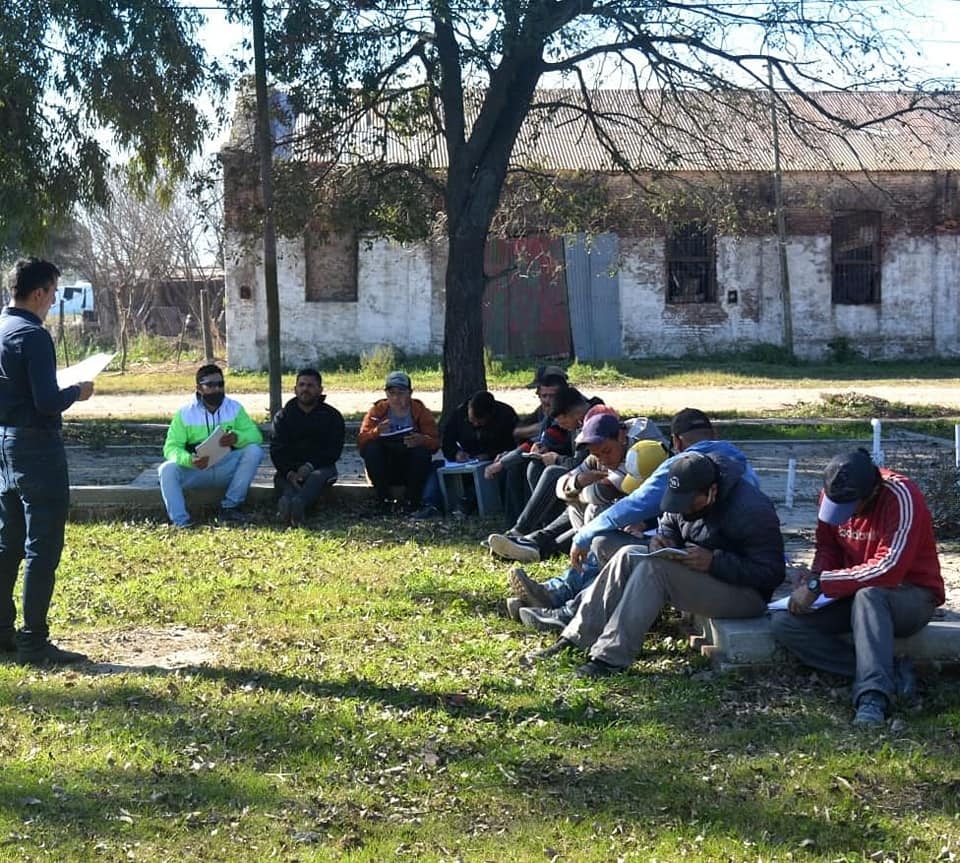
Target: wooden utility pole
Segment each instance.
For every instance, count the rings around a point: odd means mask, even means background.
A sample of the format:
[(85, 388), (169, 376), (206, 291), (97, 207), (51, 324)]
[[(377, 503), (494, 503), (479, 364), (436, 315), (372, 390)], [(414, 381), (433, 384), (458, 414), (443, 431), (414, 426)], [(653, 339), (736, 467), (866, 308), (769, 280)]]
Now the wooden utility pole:
[(276, 237), (273, 207), (272, 164), (273, 148), (266, 77), (265, 44), (265, 33), (263, 0), (252, 0), (252, 11), (256, 96), (256, 123), (260, 168), (262, 203), (264, 212), (263, 231), (263, 258), (267, 323), (269, 390), (269, 407), (271, 419), (282, 405), (279, 298), (276, 251)]
[(774, 164), (773, 189), (778, 242), (783, 320), (783, 332), (784, 346), (791, 357), (794, 352), (790, 285), (787, 253), (785, 219), (782, 186), (782, 176), (779, 139), (779, 133), (776, 100), (773, 84), (772, 65), (768, 62), (768, 71)]

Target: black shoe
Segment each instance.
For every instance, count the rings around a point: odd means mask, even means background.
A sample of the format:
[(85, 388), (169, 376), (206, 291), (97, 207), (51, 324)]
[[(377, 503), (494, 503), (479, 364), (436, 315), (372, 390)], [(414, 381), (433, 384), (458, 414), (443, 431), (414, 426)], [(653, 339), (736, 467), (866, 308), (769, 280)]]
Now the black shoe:
[(0, 653), (15, 653), (18, 649), (14, 632), (12, 630), (0, 633)]
[(575, 649), (576, 645), (568, 639), (561, 637), (553, 644), (546, 648), (528, 653), (525, 658), (527, 662), (533, 663), (544, 660), (559, 654), (569, 649)]
[(410, 515), (410, 518), (414, 520), (429, 520), (441, 517), (441, 512), (437, 507), (431, 504), (427, 504)]
[(38, 647), (23, 645), (18, 647), (17, 654), (17, 662), (22, 665), (33, 665), (37, 666), (52, 665), (68, 665), (90, 661), (88, 657), (81, 653), (62, 649), (47, 641)]
[(241, 526), (247, 525), (249, 521), (248, 517), (238, 508), (228, 508), (222, 507), (219, 511), (217, 518), (217, 522), (222, 525)]
[(619, 666), (615, 666), (598, 659), (592, 659), (583, 665), (577, 668), (575, 673), (580, 676), (592, 678), (597, 678), (604, 677), (623, 672), (625, 669)]

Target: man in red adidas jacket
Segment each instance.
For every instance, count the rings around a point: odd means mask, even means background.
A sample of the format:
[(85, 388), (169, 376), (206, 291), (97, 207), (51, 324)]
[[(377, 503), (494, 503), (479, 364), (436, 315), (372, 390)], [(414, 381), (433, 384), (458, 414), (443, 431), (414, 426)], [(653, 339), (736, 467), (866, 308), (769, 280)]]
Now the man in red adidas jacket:
[[(909, 694), (915, 684), (908, 658), (894, 660), (894, 638), (913, 635), (926, 624), (945, 597), (930, 513), (922, 492), (912, 480), (892, 471), (875, 467), (867, 450), (860, 449), (834, 458), (826, 468), (816, 533), (816, 552), (810, 571), (802, 575), (789, 601), (789, 612), (774, 613), (772, 623), (775, 638), (806, 664), (825, 671), (854, 678), (853, 697), (858, 725), (882, 724), (895, 696)], [(813, 611), (814, 602), (820, 593), (834, 601)], [(844, 633), (853, 633), (850, 641), (839, 637)]]

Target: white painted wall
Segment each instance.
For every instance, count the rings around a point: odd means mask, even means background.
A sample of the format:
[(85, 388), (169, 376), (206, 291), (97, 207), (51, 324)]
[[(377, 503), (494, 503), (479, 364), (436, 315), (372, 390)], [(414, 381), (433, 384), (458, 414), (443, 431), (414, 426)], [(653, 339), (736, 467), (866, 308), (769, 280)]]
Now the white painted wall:
[[(434, 247), (424, 244), (405, 246), (379, 237), (361, 241), (358, 264), (358, 302), (305, 302), (305, 248), (301, 238), (282, 238), (278, 240), (278, 276), (283, 366), (292, 368), (337, 355), (357, 355), (387, 344), (411, 354), (439, 353), (442, 342), (442, 292), (434, 291)], [(229, 367), (236, 369), (265, 369), (268, 357), (264, 275), (262, 265), (262, 243), (244, 256), (239, 236), (229, 237), (225, 280)], [(243, 284), (252, 287), (252, 299), (240, 299)]]
[[(787, 239), (795, 354), (806, 359), (827, 357), (831, 340), (843, 337), (868, 358), (960, 355), (960, 236), (912, 237), (904, 235), (885, 240), (880, 306), (834, 306), (831, 302), (830, 237), (794, 237)], [(283, 363), (289, 368), (339, 354), (356, 355), (387, 343), (408, 353), (441, 353), (443, 340), (445, 249), (439, 245), (406, 246), (375, 237), (359, 247), (357, 303), (305, 303), (304, 298), (304, 253), (301, 239), (282, 240), (277, 250)], [(662, 238), (625, 238), (621, 240), (620, 295), (624, 356), (694, 356), (747, 347), (755, 343), (782, 345), (783, 313), (776, 238), (722, 238), (718, 238), (718, 303), (710, 306), (665, 306), (665, 250)], [(267, 365), (266, 317), (260, 247), (243, 256), (237, 236), (228, 239), (226, 276), (228, 361), (231, 368), (263, 368)], [(240, 300), (241, 285), (251, 285), (252, 299)], [(737, 302), (731, 302), (729, 291), (737, 292)]]

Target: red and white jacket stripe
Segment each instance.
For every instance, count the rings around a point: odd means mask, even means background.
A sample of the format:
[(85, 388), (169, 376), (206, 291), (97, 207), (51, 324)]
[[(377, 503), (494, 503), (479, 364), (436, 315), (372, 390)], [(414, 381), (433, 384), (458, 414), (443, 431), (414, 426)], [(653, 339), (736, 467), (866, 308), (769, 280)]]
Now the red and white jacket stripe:
[(922, 492), (911, 479), (886, 469), (881, 469), (882, 484), (878, 495), (868, 510), (839, 525), (830, 525), (818, 520), (816, 535), (816, 552), (811, 570), (820, 575), (822, 592), (828, 597), (843, 598), (869, 586), (894, 587), (905, 583), (925, 587), (935, 595), (937, 605), (944, 604), (945, 594), (930, 512)]

